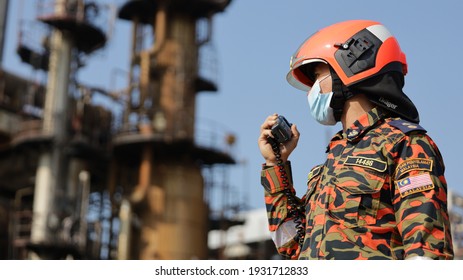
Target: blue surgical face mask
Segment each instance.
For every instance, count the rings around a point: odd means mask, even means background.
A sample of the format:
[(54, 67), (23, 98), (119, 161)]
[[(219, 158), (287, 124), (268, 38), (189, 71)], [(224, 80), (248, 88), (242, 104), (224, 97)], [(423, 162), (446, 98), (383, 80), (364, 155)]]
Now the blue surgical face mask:
[[(329, 106), (334, 92), (322, 93), (321, 94), (320, 83), (318, 79), (314, 84), (310, 90), (308, 94), (308, 101), (311, 113), (312, 116), (320, 123), (324, 125), (335, 125), (337, 122), (334, 116), (333, 109)], [(328, 77), (329, 75), (321, 79), (322, 80)]]

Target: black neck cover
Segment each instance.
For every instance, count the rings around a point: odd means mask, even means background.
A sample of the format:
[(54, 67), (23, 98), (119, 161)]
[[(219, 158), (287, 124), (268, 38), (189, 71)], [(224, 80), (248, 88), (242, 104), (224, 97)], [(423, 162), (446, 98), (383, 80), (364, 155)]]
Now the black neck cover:
[(403, 91), (404, 81), (404, 76), (401, 71), (397, 71), (397, 68), (401, 67), (400, 63), (394, 62), (383, 68), (379, 74), (349, 86), (349, 89), (357, 94), (363, 94), (367, 96), (370, 101), (395, 115), (412, 122), (419, 123), (419, 114), (417, 109), (413, 103)]
[(343, 83), (339, 77), (334, 70), (330, 67), (331, 76), (332, 80), (332, 87), (333, 95), (330, 104), (330, 106), (333, 110), (334, 116), (336, 121), (340, 121), (343, 111), (344, 105), (346, 101), (347, 100), (353, 96), (353, 94)]
[(342, 115), (345, 102), (355, 94), (365, 94), (371, 102), (389, 111), (393, 115), (399, 116), (411, 122), (420, 123), (419, 114), (414, 104), (402, 90), (404, 83), (404, 76), (401, 71), (401, 64), (398, 62), (393, 62), (384, 67), (377, 75), (373, 76), (349, 86), (345, 86), (333, 69), (330, 68), (332, 79), (333, 89), (333, 96), (330, 105), (333, 109), (335, 120), (340, 121)]

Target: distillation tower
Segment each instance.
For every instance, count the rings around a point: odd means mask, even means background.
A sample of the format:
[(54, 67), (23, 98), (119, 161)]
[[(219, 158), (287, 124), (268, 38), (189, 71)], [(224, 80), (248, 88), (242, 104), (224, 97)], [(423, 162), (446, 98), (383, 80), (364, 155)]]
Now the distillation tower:
[[(75, 0), (35, 1), (37, 14), (36, 21), (21, 29), (16, 51), (23, 62), (28, 64), (35, 70), (46, 74), (47, 82), (42, 84), (22, 78), (2, 70), (0, 75), (1, 93), (0, 103), (3, 125), (0, 129), (3, 135), (0, 145), (0, 189), (2, 204), (2, 233), (7, 232), (2, 256), (11, 259), (32, 259), (99, 258), (99, 248), (93, 248), (88, 233), (87, 213), (90, 192), (107, 186), (106, 182), (108, 150), (111, 131), (111, 111), (91, 104), (91, 91), (83, 88), (76, 79), (76, 74), (81, 66), (81, 59), (106, 45), (107, 35), (104, 26), (96, 23), (99, 19), (106, 18), (108, 9), (93, 1)], [(43, 35), (37, 44), (28, 39)], [(40, 26), (48, 32), (40, 33), (34, 27)]]
[[(118, 17), (132, 22), (132, 38), (131, 59), (127, 97), (127, 106), (124, 111), (121, 129), (113, 140), (115, 159), (115, 168), (112, 188), (123, 187), (124, 199), (121, 209), (122, 230), (119, 241), (119, 257), (131, 259), (205, 259), (207, 254), (208, 208), (204, 200), (204, 180), (201, 170), (202, 166), (214, 164), (230, 164), (234, 162), (228, 154), (209, 148), (202, 147), (195, 142), (195, 101), (197, 92), (218, 90), (215, 82), (200, 75), (198, 63), (199, 51), (202, 46), (209, 42), (212, 31), (212, 18), (216, 13), (224, 11), (231, 0), (133, 0), (128, 2), (119, 9)], [(205, 30), (203, 36), (198, 35), (198, 21), (203, 21)], [(132, 220), (126, 218), (135, 216), (139, 221), (139, 226), (134, 228)]]

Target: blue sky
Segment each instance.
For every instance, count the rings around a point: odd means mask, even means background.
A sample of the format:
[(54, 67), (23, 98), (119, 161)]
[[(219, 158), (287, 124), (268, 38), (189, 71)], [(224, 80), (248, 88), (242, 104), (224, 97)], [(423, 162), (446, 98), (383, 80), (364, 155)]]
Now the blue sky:
[[(460, 175), (460, 161), (463, 157), (461, 148), (462, 126), (460, 121), (463, 101), (463, 91), (459, 86), (463, 78), (461, 49), (463, 45), (463, 16), (463, 1), (457, 0), (432, 1), (428, 0), (413, 1), (395, 0), (381, 1), (361, 0), (357, 1), (259, 0), (234, 0), (225, 12), (214, 17), (213, 44), (218, 64), (219, 89), (218, 93), (199, 93), (197, 100), (197, 123), (213, 123), (218, 130), (236, 134), (237, 142), (232, 150), (238, 164), (230, 168), (227, 176), (233, 199), (245, 196), (245, 201), (250, 208), (263, 208), (263, 193), (259, 178), (262, 160), (257, 144), (260, 126), (266, 116), (276, 112), (286, 116), (289, 121), (296, 124), (301, 134), (299, 145), (291, 157), (295, 185), (299, 195), (304, 193), (306, 176), (311, 167), (324, 161), (326, 145), (329, 137), (339, 130), (341, 126), (325, 127), (315, 122), (310, 116), (305, 94), (289, 86), (285, 79), (291, 55), (306, 38), (317, 30), (333, 23), (351, 19), (371, 19), (383, 23), (398, 40), (407, 57), (409, 72), (407, 76), (404, 91), (412, 100), (420, 112), (421, 124), (438, 145), (446, 163), (446, 173), (449, 189), (463, 195), (463, 179)], [(78, 75), (80, 82), (112, 89), (125, 86), (123, 78), (114, 85), (111, 80), (114, 69), (127, 70), (129, 65), (130, 27), (128, 22), (117, 20), (113, 35), (105, 48), (88, 58), (86, 67)], [(21, 1), (10, 1), (7, 41), (3, 58), (3, 68), (27, 77), (43, 78), (42, 74), (34, 73), (27, 65), (21, 64), (15, 50), (17, 39), (18, 17), (30, 18), (33, 13), (32, 4), (18, 11)]]

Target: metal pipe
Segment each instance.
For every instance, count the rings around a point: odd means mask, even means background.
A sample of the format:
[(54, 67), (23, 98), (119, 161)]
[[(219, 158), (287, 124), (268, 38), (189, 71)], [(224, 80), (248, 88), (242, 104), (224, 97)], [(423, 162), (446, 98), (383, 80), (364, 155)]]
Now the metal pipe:
[(121, 203), (119, 214), (120, 224), (120, 229), (118, 241), (118, 260), (126, 260), (130, 259), (130, 254), (131, 232), (131, 225), (132, 221), (131, 216), (132, 212), (131, 205), (129, 201), (124, 198)]
[(139, 176), (139, 180), (138, 184), (135, 188), (131, 196), (131, 202), (136, 204), (141, 202), (142, 200), (146, 198), (146, 194), (150, 186), (151, 182), (151, 177), (150, 179), (152, 168), (153, 162), (152, 153), (152, 147), (150, 144), (146, 144), (143, 148), (141, 161), (140, 165)]
[(155, 29), (155, 41), (151, 50), (151, 54), (156, 54), (161, 50), (164, 45), (166, 40), (167, 26), (167, 11), (166, 4), (164, 1), (160, 1), (159, 6), (156, 13), (154, 25)]
[(79, 174), (79, 180), (81, 188), (81, 195), (80, 199), (81, 203), (80, 208), (80, 215), (79, 219), (80, 223), (79, 230), (79, 248), (86, 248), (87, 236), (87, 212), (89, 204), (90, 184), (90, 172), (83, 170)]
[(7, 0), (0, 0), (0, 66), (2, 65), (3, 61), (3, 54), (4, 44), (6, 32), (7, 19), (8, 11), (8, 5), (9, 1)]
[[(38, 243), (47, 240), (47, 218), (49, 213), (51, 200), (50, 189), (52, 177), (51, 166), (51, 153), (45, 153), (40, 157), (36, 177), (34, 198), (33, 207), (33, 219), (31, 227), (31, 243)], [(30, 258), (33, 259), (39, 259), (40, 257), (34, 253), (31, 253)]]

